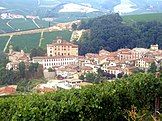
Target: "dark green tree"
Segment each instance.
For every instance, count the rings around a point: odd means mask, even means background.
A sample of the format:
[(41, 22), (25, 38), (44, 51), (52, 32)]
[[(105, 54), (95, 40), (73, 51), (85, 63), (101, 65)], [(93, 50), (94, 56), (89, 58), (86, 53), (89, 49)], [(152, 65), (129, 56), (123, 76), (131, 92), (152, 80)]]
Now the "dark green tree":
[(43, 49), (39, 47), (40, 48), (33, 48), (30, 53), (30, 57), (32, 60), (33, 57), (40, 56), (44, 56), (46, 53), (47, 52)]
[(153, 62), (148, 70), (148, 72), (152, 73), (156, 73), (157, 71), (157, 67), (155, 63), (156, 62)]
[(19, 70), (20, 76), (21, 78), (25, 78), (26, 75), (25, 70), (26, 72), (26, 67), (24, 62), (20, 62), (19, 65)]
[(73, 32), (75, 30), (77, 30), (77, 24), (75, 23), (72, 24), (72, 28)]

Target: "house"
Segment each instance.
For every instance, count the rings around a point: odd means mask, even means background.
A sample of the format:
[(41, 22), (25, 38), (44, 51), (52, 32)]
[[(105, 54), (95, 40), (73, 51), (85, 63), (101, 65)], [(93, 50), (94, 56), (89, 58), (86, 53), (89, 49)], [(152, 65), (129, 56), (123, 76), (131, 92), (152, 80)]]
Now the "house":
[(80, 66), (81, 74), (89, 73), (92, 73), (93, 72), (93, 68), (88, 66), (82, 66), (81, 68)]
[(19, 63), (22, 62), (23, 62), (27, 65), (29, 65), (29, 63), (30, 59), (29, 54), (24, 53), (24, 52), (22, 49), (20, 52), (16, 51), (13, 51), (13, 47), (11, 44), (9, 47), (9, 51), (8, 55), (9, 59), (10, 62), (8, 64), (7, 62), (6, 69), (10, 70), (12, 68), (15, 70), (19, 69), (18, 68)]
[(78, 70), (79, 69), (75, 66), (71, 65), (71, 67), (69, 66), (63, 66), (56, 69), (56, 75), (58, 76), (59, 75), (65, 78), (75, 78), (73, 77), (78, 78), (77, 76)]
[(155, 63), (155, 59), (153, 58), (149, 58), (146, 57), (139, 59), (135, 61), (135, 66), (142, 69), (148, 69), (151, 65), (154, 61)]
[(9, 86), (1, 87), (0, 90), (0, 96), (7, 95), (11, 95), (16, 93), (17, 85), (7, 85)]
[(50, 57), (46, 56), (41, 56), (43, 57), (33, 57), (33, 63), (38, 63), (42, 65), (43, 65), (44, 70), (45, 69), (52, 68), (59, 66), (75, 65), (78, 65), (78, 57), (76, 56), (54, 56)]
[(108, 51), (103, 49), (99, 51), (99, 56), (103, 56), (108, 55), (111, 53)]
[(80, 85), (83, 81), (79, 79), (65, 79), (64, 82), (61, 82), (57, 84), (57, 88), (62, 89), (69, 89), (76, 88), (74, 89), (79, 89), (82, 87)]
[(22, 15), (9, 13), (2, 13), (1, 15), (1, 19), (23, 19), (26, 18)]
[(111, 66), (113, 67), (108, 67), (106, 71), (107, 73), (115, 75), (116, 79), (118, 76), (118, 74), (123, 73), (123, 71), (120, 67), (116, 66)]
[(39, 16), (35, 16), (27, 15), (26, 18), (30, 19), (34, 19), (32, 20), (36, 19), (40, 19)]

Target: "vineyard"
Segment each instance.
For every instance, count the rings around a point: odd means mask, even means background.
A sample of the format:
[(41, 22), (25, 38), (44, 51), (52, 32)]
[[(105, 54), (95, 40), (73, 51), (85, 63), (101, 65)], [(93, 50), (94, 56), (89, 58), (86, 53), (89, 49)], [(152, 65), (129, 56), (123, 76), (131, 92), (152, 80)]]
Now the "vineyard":
[(155, 76), (151, 74), (144, 74), (140, 73), (126, 78), (115, 80), (117, 81), (103, 83), (91, 86), (88, 86), (78, 90), (73, 89), (68, 91), (61, 90), (56, 93), (51, 93), (42, 95), (34, 94), (22, 95), (10, 97), (2, 97), (0, 100), (0, 119), (4, 121), (10, 121), (8, 120), (17, 121), (76, 121), (125, 121), (130, 120), (153, 121), (152, 117), (154, 110), (154, 105), (155, 97), (162, 96), (162, 78), (155, 78)]
[(41, 46), (44, 48), (47, 46), (45, 45), (50, 43), (55, 39), (57, 38), (55, 37), (61, 37), (66, 40), (69, 41), (71, 37), (72, 33), (71, 31), (66, 30), (62, 31), (59, 31), (44, 33), (42, 44)]
[(157, 21), (161, 22), (162, 20), (162, 13), (151, 13), (149, 14), (134, 15), (130, 15), (124, 16), (122, 17), (125, 23), (130, 24), (134, 23), (135, 22), (139, 22), (143, 21), (141, 22), (153, 21)]
[[(50, 43), (59, 36), (59, 37), (63, 37), (62, 38), (69, 41), (71, 37), (72, 32), (67, 30), (63, 30), (61, 31), (45, 32), (43, 32), (42, 36), (41, 33), (37, 33), (24, 35), (13, 35), (9, 43), (10, 44), (11, 44), (15, 47), (21, 49), (22, 49), (26, 52), (30, 52), (31, 49), (39, 47), (39, 46), (43, 48), (46, 48), (46, 44), (49, 44)], [(9, 36), (3, 36), (1, 37), (0, 38), (0, 51), (3, 51), (6, 45), (9, 38)], [(41, 39), (41, 43), (40, 41)], [(8, 48), (8, 45), (7, 46)]]
[(14, 47), (19, 47), (19, 48), (24, 50), (26, 52), (30, 52), (31, 49), (34, 48), (38, 47), (40, 37), (40, 33), (36, 33), (38, 34), (23, 35), (19, 36), (13, 36), (10, 42)]
[(8, 39), (10, 38), (8, 37), (0, 37), (0, 51), (4, 51), (3, 50), (6, 44)]
[[(32, 19), (12, 19), (10, 20), (6, 19), (2, 20), (4, 19), (0, 19), (0, 25), (1, 23), (0, 29), (0, 33), (12, 32), (17, 31), (21, 31), (26, 30), (35, 29), (39, 28), (34, 24), (36, 23), (33, 23)], [(45, 21), (43, 21), (38, 19), (34, 21), (38, 24), (38, 26), (41, 28), (49, 27), (49, 22)], [(53, 22), (51, 22), (50, 24), (52, 27), (55, 23)]]

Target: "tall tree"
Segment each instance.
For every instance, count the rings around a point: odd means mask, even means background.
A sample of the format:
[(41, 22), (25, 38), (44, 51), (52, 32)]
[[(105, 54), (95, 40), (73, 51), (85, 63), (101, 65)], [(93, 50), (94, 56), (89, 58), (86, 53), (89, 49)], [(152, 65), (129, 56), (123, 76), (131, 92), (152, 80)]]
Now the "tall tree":
[(20, 62), (19, 65), (19, 71), (21, 78), (25, 78), (25, 71), (26, 67), (24, 62)]
[(44, 56), (46, 53), (47, 52), (43, 49), (39, 47), (40, 48), (33, 48), (30, 53), (30, 58), (32, 58), (38, 56)]
[(157, 69), (157, 67), (155, 63), (156, 62), (153, 62), (150, 67), (148, 71), (148, 72), (152, 73), (156, 73)]

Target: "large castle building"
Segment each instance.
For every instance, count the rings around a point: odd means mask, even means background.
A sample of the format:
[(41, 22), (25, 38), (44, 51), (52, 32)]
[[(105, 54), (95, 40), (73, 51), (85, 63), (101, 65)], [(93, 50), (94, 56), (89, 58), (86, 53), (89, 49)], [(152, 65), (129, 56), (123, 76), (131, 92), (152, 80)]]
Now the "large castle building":
[(73, 44), (64, 40), (61, 38), (57, 38), (57, 40), (55, 40), (51, 43), (53, 44), (47, 44), (47, 56), (39, 57), (33, 57), (33, 63), (37, 63), (42, 64), (45, 69), (51, 68), (59, 66), (76, 65), (78, 64), (78, 45)]
[(54, 40), (52, 44), (47, 44), (47, 55), (51, 57), (52, 56), (78, 56), (78, 45), (76, 45), (66, 41), (67, 40), (63, 40), (62, 38), (57, 38), (57, 40)]

